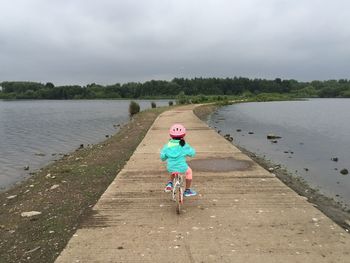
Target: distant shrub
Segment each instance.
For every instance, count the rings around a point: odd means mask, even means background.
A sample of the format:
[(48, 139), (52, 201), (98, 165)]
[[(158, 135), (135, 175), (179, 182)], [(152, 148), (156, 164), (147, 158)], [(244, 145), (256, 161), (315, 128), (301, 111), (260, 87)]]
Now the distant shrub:
[(342, 93), (342, 97), (349, 98), (350, 98), (350, 90), (346, 90), (348, 91), (343, 91)]
[(156, 108), (156, 103), (155, 102), (151, 102), (151, 106), (152, 108)]
[(133, 115), (138, 113), (139, 111), (140, 113), (140, 105), (136, 102), (135, 101), (131, 101), (129, 105), (129, 112), (130, 116), (134, 116)]
[(233, 105), (231, 104), (233, 103), (226, 99), (224, 100), (218, 100), (216, 103), (216, 105), (221, 106)]
[(212, 100), (212, 98), (208, 96), (202, 95), (204, 94), (200, 94), (198, 95), (197, 95), (193, 97), (192, 97), (191, 101), (193, 102), (191, 103), (204, 103), (210, 101), (208, 100)]
[(176, 99), (176, 103), (177, 105), (190, 104), (191, 102), (190, 98), (187, 96), (185, 94), (182, 90), (177, 96)]
[(293, 99), (293, 96), (290, 94), (271, 93), (270, 93), (261, 93), (252, 98), (255, 101), (261, 102), (272, 101), (278, 101), (289, 100)]
[(169, 101), (168, 104), (169, 102), (169, 106), (173, 106), (173, 101)]

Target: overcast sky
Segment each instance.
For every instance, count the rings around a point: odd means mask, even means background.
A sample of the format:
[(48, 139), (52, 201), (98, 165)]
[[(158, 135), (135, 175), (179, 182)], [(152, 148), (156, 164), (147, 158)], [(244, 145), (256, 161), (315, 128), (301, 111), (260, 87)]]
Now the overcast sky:
[(155, 79), (170, 80), (175, 77), (227, 77), (242, 76), (252, 78), (276, 78), (304, 80), (350, 78), (350, 1), (346, 0), (170, 0), (7, 0), (0, 0), (0, 81), (13, 80), (25, 80), (43, 82), (52, 82), (56, 85), (67, 84), (79, 84), (83, 85), (94, 82), (102, 84), (108, 84)]

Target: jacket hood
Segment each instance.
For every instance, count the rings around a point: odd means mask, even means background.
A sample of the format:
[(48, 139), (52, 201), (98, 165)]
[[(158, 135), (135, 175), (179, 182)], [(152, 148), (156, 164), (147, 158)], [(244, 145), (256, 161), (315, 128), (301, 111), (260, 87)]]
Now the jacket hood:
[(181, 155), (181, 151), (179, 151), (179, 147), (183, 147), (179, 145), (179, 140), (173, 140), (173, 139), (169, 141), (167, 145), (168, 147), (167, 151), (167, 155), (172, 158), (175, 158)]

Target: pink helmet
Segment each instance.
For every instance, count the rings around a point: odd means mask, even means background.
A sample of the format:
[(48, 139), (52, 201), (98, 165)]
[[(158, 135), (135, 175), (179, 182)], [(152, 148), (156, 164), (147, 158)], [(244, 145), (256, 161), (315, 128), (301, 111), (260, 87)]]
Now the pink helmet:
[(173, 125), (172, 125), (169, 131), (169, 135), (173, 138), (181, 138), (185, 136), (186, 135), (186, 131), (185, 127), (181, 124), (175, 124)]

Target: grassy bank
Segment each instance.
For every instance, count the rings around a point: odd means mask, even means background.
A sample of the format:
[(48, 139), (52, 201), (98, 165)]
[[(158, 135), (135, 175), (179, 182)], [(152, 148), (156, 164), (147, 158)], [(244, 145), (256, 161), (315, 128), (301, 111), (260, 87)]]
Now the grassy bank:
[[(342, 206), (342, 204), (338, 202), (333, 199), (323, 195), (316, 189), (311, 188), (302, 178), (294, 176), (289, 172), (271, 161), (267, 160), (262, 157), (258, 156), (254, 153), (247, 150), (237, 145), (234, 145), (238, 148), (245, 154), (247, 155), (260, 165), (267, 170), (272, 167), (277, 167), (273, 172), (281, 181), (300, 195), (305, 197), (310, 203), (321, 211), (330, 218), (336, 223), (342, 227), (347, 230), (348, 234), (350, 231), (350, 225), (349, 221), (350, 215), (350, 210)], [(218, 108), (217, 106), (213, 105), (202, 105), (204, 106), (197, 107), (194, 112), (200, 119), (206, 122), (210, 114)]]
[(176, 97), (177, 103), (180, 104), (186, 104), (193, 103), (197, 104), (206, 103), (214, 103), (220, 105), (226, 105), (230, 104), (235, 101), (236, 102), (254, 102), (277, 101), (281, 101), (298, 100), (302, 99), (292, 94), (270, 93), (261, 93), (256, 95), (249, 93), (250, 94), (234, 95), (220, 95), (216, 96), (212, 95), (211, 96), (207, 95), (200, 95), (192, 96), (181, 94)]
[[(0, 262), (27, 262), (44, 263), (53, 262), (65, 246), (74, 233), (76, 229), (108, 186), (113, 180), (137, 147), (158, 115), (168, 108), (157, 108), (136, 114), (130, 122), (121, 128), (118, 133), (102, 143), (86, 148), (80, 149), (70, 154), (65, 155), (62, 159), (46, 167), (19, 185), (5, 192), (0, 194)], [(21, 217), (22, 212), (37, 211), (42, 213), (32, 217)]]

